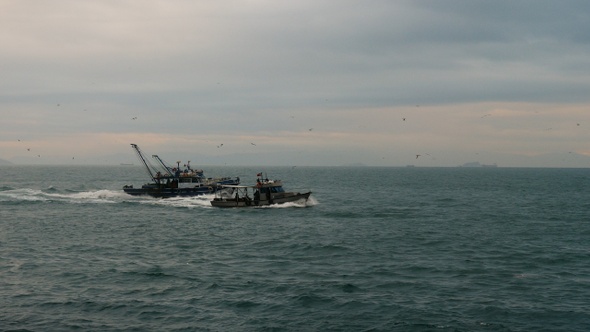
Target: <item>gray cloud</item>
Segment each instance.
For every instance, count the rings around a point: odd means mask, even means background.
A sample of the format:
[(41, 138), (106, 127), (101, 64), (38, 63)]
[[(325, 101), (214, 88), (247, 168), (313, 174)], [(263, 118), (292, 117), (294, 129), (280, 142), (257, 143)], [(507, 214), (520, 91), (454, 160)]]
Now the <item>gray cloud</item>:
[[(225, 133), (256, 134), (271, 132), (275, 135), (296, 132), (312, 126), (330, 128), (335, 131), (350, 128), (352, 119), (338, 116), (345, 109), (382, 109), (387, 112), (408, 116), (407, 107), (481, 103), (588, 103), (590, 83), (589, 37), (586, 32), (589, 28), (590, 4), (584, 1), (336, 1), (260, 2), (222, 1), (211, 3), (184, 1), (72, 1), (36, 2), (26, 1), (4, 3), (0, 15), (0, 41), (4, 46), (0, 58), (0, 111), (7, 120), (0, 124), (0, 140), (13, 140), (15, 135), (42, 137), (90, 132), (119, 134), (146, 133), (180, 135)], [(34, 121), (25, 121), (19, 112), (26, 112)], [(367, 127), (366, 135), (374, 133)]]

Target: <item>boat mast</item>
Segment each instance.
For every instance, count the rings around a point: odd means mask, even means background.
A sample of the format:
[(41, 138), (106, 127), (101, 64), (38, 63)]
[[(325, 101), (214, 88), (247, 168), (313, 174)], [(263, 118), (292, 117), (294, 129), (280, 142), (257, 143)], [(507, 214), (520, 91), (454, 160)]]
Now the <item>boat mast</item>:
[(161, 165), (164, 169), (168, 175), (172, 177), (173, 175), (169, 166), (165, 164), (165, 162), (157, 155), (152, 155), (152, 158), (156, 159)]
[(132, 143), (131, 145), (134, 150), (135, 150), (137, 155), (144, 165), (149, 175), (155, 183), (159, 181), (157, 180), (152, 172), (148, 163), (144, 157), (143, 154), (137, 145)]

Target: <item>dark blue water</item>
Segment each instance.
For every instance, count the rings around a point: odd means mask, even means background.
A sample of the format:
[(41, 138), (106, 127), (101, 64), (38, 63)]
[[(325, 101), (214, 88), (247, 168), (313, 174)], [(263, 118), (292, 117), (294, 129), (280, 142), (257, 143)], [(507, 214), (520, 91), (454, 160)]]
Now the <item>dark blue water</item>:
[(314, 191), (308, 206), (289, 205), (278, 208), (216, 209), (209, 206), (208, 197), (161, 200), (126, 196), (121, 189), (124, 184), (141, 185), (147, 177), (140, 167), (79, 167), (3, 166), (0, 187), (0, 330), (45, 331), (226, 331), (231, 330), (268, 331), (587, 331), (590, 327), (590, 169), (376, 168), (280, 168), (215, 167), (206, 170), (208, 176), (231, 175), (253, 184), (257, 172), (264, 171), (272, 178), (282, 178), (287, 189)]

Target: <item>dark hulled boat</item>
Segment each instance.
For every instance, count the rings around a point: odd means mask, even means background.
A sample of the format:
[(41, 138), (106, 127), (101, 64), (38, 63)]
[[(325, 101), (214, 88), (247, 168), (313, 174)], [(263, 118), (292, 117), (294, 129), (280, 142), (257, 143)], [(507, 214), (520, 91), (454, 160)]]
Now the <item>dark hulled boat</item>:
[(220, 178), (209, 178), (205, 177), (202, 170), (196, 170), (191, 168), (189, 160), (182, 170), (180, 166), (181, 162), (177, 162), (177, 167), (172, 167), (165, 163), (161, 158), (156, 155), (151, 156), (158, 162), (158, 166), (154, 165), (147, 160), (139, 148), (136, 144), (131, 144), (147, 171), (153, 182), (142, 185), (141, 188), (134, 188), (133, 185), (127, 185), (123, 187), (124, 192), (131, 195), (149, 195), (155, 197), (167, 198), (181, 196), (194, 196), (214, 193), (221, 188), (222, 185), (239, 185), (240, 181), (239, 178), (222, 177)]

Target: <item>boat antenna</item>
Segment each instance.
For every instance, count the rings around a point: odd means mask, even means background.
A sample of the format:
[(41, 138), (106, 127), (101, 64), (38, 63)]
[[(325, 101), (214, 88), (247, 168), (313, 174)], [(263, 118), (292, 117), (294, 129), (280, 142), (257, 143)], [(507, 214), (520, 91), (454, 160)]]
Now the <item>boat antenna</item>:
[(143, 154), (139, 148), (138, 145), (132, 143), (131, 145), (134, 150), (135, 150), (138, 157), (141, 160), (145, 167), (149, 175), (155, 183), (157, 180), (152, 172), (152, 168), (155, 168), (149, 164), (143, 155)]

